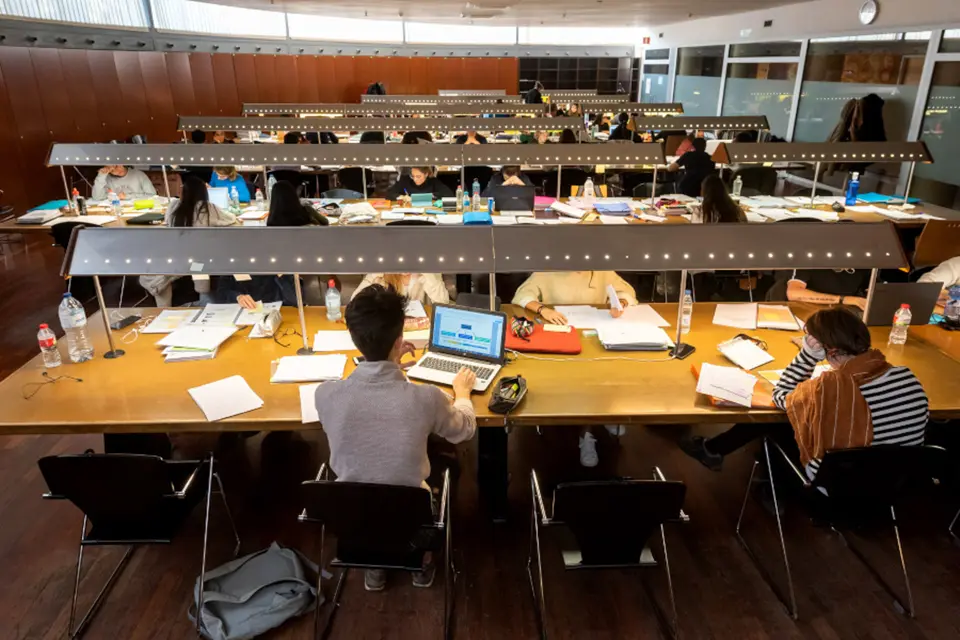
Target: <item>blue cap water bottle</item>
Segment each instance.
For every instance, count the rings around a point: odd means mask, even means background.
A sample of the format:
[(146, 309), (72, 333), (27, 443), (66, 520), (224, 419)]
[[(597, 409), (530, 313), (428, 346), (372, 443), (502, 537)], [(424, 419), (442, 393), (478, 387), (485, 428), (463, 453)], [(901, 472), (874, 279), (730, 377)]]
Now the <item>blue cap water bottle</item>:
[(494, 213), (495, 201), (493, 197), (488, 197), (487, 203), (488, 207), (488, 212), (491, 216)]

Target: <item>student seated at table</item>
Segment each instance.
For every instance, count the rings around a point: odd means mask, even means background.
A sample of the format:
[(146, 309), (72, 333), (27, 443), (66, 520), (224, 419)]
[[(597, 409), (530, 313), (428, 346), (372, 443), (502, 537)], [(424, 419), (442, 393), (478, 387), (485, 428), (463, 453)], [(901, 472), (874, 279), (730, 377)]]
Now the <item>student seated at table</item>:
[(228, 189), (228, 196), (231, 188), (236, 187), (239, 201), (243, 203), (249, 203), (251, 199), (248, 187), (245, 180), (238, 173), (236, 167), (230, 166), (222, 166), (214, 168), (209, 184), (212, 187), (224, 187)]
[(396, 182), (388, 191), (387, 197), (392, 200), (396, 200), (400, 195), (424, 194), (431, 193), (435, 198), (450, 197), (454, 195), (450, 188), (434, 176), (432, 167), (411, 167), (408, 175), (401, 175)]
[(835, 304), (857, 306), (862, 312), (866, 305), (866, 296), (870, 278), (870, 271), (865, 269), (808, 269), (794, 271), (791, 279), (787, 282), (786, 295), (787, 300), (793, 302), (803, 302), (822, 305), (831, 305)]
[(170, 227), (210, 227), (229, 226), (237, 224), (237, 217), (233, 214), (222, 210), (215, 204), (209, 201), (207, 186), (199, 178), (189, 177), (182, 182), (180, 198), (172, 201), (165, 214), (165, 224)]
[(945, 261), (930, 271), (919, 277), (918, 282), (926, 283), (941, 282), (942, 288), (939, 304), (943, 305), (947, 303), (949, 299), (948, 289), (953, 286), (960, 285), (960, 255)]
[[(921, 384), (909, 368), (888, 364), (882, 352), (871, 348), (870, 331), (855, 313), (843, 306), (817, 311), (807, 321), (801, 350), (786, 369), (773, 391), (772, 398), (776, 407), (786, 412), (790, 424), (743, 423), (712, 438), (693, 437), (680, 442), (686, 453), (714, 471), (720, 471), (725, 456), (765, 435), (774, 438), (788, 454), (799, 459), (811, 479), (815, 476), (821, 459), (827, 450), (877, 445), (920, 445), (924, 443), (928, 414), (928, 398)], [(824, 359), (832, 367), (813, 380), (814, 368)]]
[(701, 187), (703, 223), (738, 223), (747, 222), (746, 216), (738, 204), (733, 201), (729, 195), (725, 185), (720, 177), (716, 175), (709, 175), (703, 181)]
[[(544, 305), (606, 305), (608, 301), (607, 285), (612, 285), (623, 307), (638, 304), (634, 288), (613, 271), (573, 271), (569, 272), (534, 272), (516, 291), (512, 303), (540, 316), (548, 324), (567, 325), (567, 319), (563, 314)], [(599, 462), (595, 438), (588, 428), (582, 428), (579, 442), (580, 462), (584, 467), (595, 467)], [(614, 435), (621, 435), (625, 429), (620, 425), (606, 425), (607, 430)], [(622, 311), (611, 307), (610, 314), (615, 318), (622, 316)]]
[(486, 187), (481, 194), (482, 198), (492, 197), (494, 189), (503, 186), (519, 186), (534, 187), (532, 181), (524, 174), (523, 174), (519, 165), (504, 165), (500, 171), (494, 174), (488, 182)]
[(456, 137), (454, 141), (455, 144), (487, 144), (487, 140), (485, 136), (479, 134), (475, 131), (467, 131), (467, 132)]
[(432, 135), (426, 131), (406, 131), (402, 137), (401, 144), (414, 144), (431, 143), (434, 141)]
[(710, 155), (706, 153), (706, 141), (702, 138), (695, 138), (692, 142), (693, 150), (685, 153), (667, 167), (667, 171), (676, 172), (683, 168), (684, 172), (677, 184), (677, 191), (691, 197), (699, 197), (701, 185), (706, 177), (712, 174), (715, 170), (716, 166)]
[[(317, 389), (315, 403), (330, 447), (330, 466), (339, 481), (390, 484), (429, 489), (426, 482), (431, 470), (427, 446), (429, 437), (434, 434), (456, 445), (471, 439), (476, 431), (476, 418), (470, 396), (476, 375), (464, 367), (453, 381), (453, 399), (435, 385), (409, 383), (400, 365), (402, 357), (414, 354), (414, 346), (403, 341), (406, 298), (394, 290), (373, 284), (357, 295), (346, 307), (345, 320), (353, 342), (365, 358), (347, 379), (324, 383)], [(429, 553), (424, 559), (423, 571), (413, 574), (413, 586), (428, 587), (433, 583), (434, 566)], [(369, 591), (379, 591), (386, 587), (386, 573), (381, 570), (367, 570), (365, 576), (365, 588)]]
[(407, 273), (370, 273), (365, 276), (353, 294), (353, 298), (369, 287), (376, 284), (393, 289), (410, 300), (417, 301), (426, 304), (449, 304), (450, 296), (441, 274)]
[(302, 136), (300, 132), (295, 132), (291, 131), (284, 134), (283, 139), (283, 144), (287, 145), (292, 144), (301, 144)]
[(622, 111), (617, 117), (617, 121), (616, 125), (612, 127), (608, 137), (608, 141), (624, 140), (629, 141), (636, 141), (636, 133), (630, 130), (629, 125), (630, 118), (628, 114)]
[(211, 141), (216, 144), (231, 144), (235, 141), (227, 138), (225, 131), (221, 130), (215, 130)]
[(92, 200), (105, 200), (109, 189), (118, 195), (121, 200), (149, 198), (157, 195), (156, 189), (144, 172), (124, 165), (109, 165), (100, 169), (94, 181), (91, 197)]
[(294, 186), (287, 182), (277, 182), (271, 193), (268, 216), (266, 222), (267, 226), (289, 227), (302, 226), (329, 226), (329, 220), (323, 215), (318, 212), (311, 206), (300, 199)]
[(203, 130), (197, 129), (192, 131), (190, 135), (191, 143), (196, 144), (201, 144), (205, 143), (206, 139), (206, 134)]

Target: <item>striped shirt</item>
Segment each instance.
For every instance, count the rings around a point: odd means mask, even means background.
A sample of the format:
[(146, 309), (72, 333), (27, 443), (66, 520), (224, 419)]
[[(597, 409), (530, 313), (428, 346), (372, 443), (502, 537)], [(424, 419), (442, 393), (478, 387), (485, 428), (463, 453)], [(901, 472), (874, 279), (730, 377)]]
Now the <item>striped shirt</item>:
[[(873, 425), (873, 444), (888, 445), (923, 445), (929, 412), (928, 399), (922, 385), (909, 368), (894, 366), (877, 378), (860, 386), (860, 390), (869, 408)], [(787, 397), (800, 383), (810, 380), (818, 360), (806, 349), (802, 349), (785, 370), (773, 393), (774, 404), (784, 411)], [(807, 474), (813, 480), (819, 468), (820, 460), (814, 459), (807, 466)]]

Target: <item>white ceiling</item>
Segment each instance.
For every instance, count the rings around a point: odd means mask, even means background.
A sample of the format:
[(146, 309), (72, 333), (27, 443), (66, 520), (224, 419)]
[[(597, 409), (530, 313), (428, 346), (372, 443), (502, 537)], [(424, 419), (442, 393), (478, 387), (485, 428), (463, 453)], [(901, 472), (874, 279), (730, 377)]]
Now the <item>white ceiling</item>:
[(394, 19), (434, 22), (454, 22), (471, 21), (476, 25), (498, 25), (576, 27), (648, 27), (677, 23), (688, 19), (727, 15), (810, 1), (806, 0), (472, 0), (468, 1), (422, 0), (284, 0), (205, 0), (231, 6), (353, 18)]

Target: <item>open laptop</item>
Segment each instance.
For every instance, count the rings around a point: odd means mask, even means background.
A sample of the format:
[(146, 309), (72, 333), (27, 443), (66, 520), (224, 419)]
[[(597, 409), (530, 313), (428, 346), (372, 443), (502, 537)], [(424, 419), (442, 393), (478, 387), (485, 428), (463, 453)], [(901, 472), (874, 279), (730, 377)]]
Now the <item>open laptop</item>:
[(409, 378), (447, 385), (451, 385), (460, 369), (466, 367), (474, 371), (477, 375), (474, 391), (485, 392), (496, 377), (503, 365), (506, 333), (506, 314), (450, 305), (434, 305), (432, 312), (431, 333), (428, 351), (408, 372)]
[(867, 325), (872, 326), (892, 326), (894, 314), (902, 304), (909, 304), (911, 312), (911, 325), (924, 325), (929, 323), (929, 319), (935, 308), (943, 283), (935, 282), (933, 283), (878, 283), (874, 285), (873, 296)]
[(208, 197), (210, 202), (225, 211), (229, 206), (229, 198), (228, 189), (225, 187), (208, 187)]
[(527, 216), (533, 216), (535, 197), (535, 187), (509, 185), (495, 187), (491, 190), (491, 194), (495, 201), (495, 209), (502, 215)]

